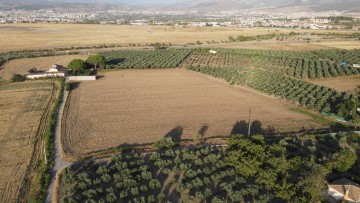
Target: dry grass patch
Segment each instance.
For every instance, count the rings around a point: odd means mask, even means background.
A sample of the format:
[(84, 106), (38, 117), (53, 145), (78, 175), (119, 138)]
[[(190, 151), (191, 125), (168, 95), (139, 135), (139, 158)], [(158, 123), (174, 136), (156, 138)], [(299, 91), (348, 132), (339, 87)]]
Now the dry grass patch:
[[(16, 24), (12, 25), (0, 25), (0, 51), (59, 47), (84, 46), (88, 46), (104, 44), (127, 44), (132, 43), (141, 44), (161, 42), (162, 43), (180, 43), (182, 44), (191, 42), (194, 43), (198, 40), (202, 42), (213, 41), (227, 41), (229, 36), (247, 35), (248, 36), (261, 35), (275, 33), (279, 34), (283, 33), (287, 34), (292, 31), (297, 32), (314, 33), (327, 33), (330, 31), (324, 30), (305, 30), (261, 28), (223, 28), (225, 27), (213, 28), (209, 27), (199, 28), (192, 27), (184, 28), (165, 26), (150, 26), (146, 25), (142, 26), (104, 25), (91, 25), (69, 24)], [(338, 33), (352, 33), (357, 31), (334, 31)], [(148, 31), (149, 27), (154, 31), (151, 35)]]
[(230, 135), (236, 121), (248, 120), (250, 106), (252, 110), (252, 119), (261, 121), (264, 129), (271, 125), (280, 132), (325, 127), (309, 117), (289, 110), (290, 106), (282, 101), (275, 99), (238, 87), (229, 85), (201, 74), (181, 69), (168, 69), (166, 70), (129, 70), (104, 73), (104, 77), (97, 81), (74, 84), (75, 89), (71, 91), (65, 110), (63, 121), (62, 143), (66, 154), (74, 157), (109, 148), (127, 144), (133, 145), (137, 144), (152, 143), (171, 131), (180, 134), (182, 140), (191, 139), (205, 125), (209, 126), (204, 138)]
[[(32, 161), (36, 161), (42, 152), (41, 147), (41, 142), (36, 144), (36, 140), (41, 140), (41, 132), (46, 125), (46, 113), (49, 109), (48, 108), (54, 98), (54, 91), (52, 82), (23, 82), (25, 83), (7, 84), (0, 85), (0, 173), (0, 202), (6, 202), (8, 203), (22, 201), (18, 199), (24, 195), (19, 192), (24, 183), (25, 175), (30, 175), (25, 172)], [(28, 193), (30, 190), (22, 191)], [(30, 176), (26, 177), (31, 179)]]
[(38, 70), (47, 70), (52, 67), (52, 65), (56, 64), (60, 65), (67, 66), (71, 60), (79, 58), (85, 60), (89, 56), (85, 55), (65, 55), (61, 56), (52, 56), (48, 57), (30, 58), (18, 59), (12, 60), (4, 65), (0, 70), (0, 78), (2, 78), (8, 80), (14, 75), (12, 74), (26, 74), (29, 69), (35, 68)]

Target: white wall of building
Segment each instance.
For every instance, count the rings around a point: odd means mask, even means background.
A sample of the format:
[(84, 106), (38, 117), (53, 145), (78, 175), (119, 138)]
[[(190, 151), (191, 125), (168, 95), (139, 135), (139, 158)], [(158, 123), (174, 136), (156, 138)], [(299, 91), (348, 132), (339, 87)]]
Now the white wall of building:
[(96, 76), (70, 76), (69, 79), (69, 81), (92, 81), (96, 80)]

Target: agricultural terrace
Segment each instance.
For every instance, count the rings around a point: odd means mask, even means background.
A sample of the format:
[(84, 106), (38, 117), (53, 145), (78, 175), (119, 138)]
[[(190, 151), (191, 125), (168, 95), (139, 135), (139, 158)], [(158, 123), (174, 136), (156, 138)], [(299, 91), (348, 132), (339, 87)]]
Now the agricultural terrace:
[(219, 203), (232, 202), (317, 202), (324, 201), (323, 191), (327, 188), (325, 184), (345, 175), (360, 178), (360, 166), (355, 164), (356, 158), (354, 151), (359, 151), (360, 139), (359, 134), (338, 134), (334, 136), (324, 136), (326, 135), (293, 137), (272, 140), (268, 140), (260, 135), (255, 135), (249, 138), (239, 135), (232, 135), (226, 147), (211, 145), (206, 146), (202, 145), (196, 146), (190, 148), (178, 147), (147, 153), (132, 152), (113, 155), (111, 158), (88, 161), (65, 169), (62, 174), (59, 201), (68, 202), (196, 202), (215, 202)]
[(72, 84), (72, 90), (66, 105), (63, 119), (62, 140), (64, 150), (67, 155), (74, 157), (106, 149), (110, 147), (127, 146), (138, 146), (151, 143), (168, 134), (175, 134), (177, 138), (185, 141), (190, 140), (202, 130), (206, 128), (205, 139), (227, 136), (240, 128), (244, 131), (244, 120), (248, 121), (250, 108), (252, 108), (252, 119), (260, 121), (256, 132), (284, 132), (323, 128), (328, 126), (318, 122), (307, 116), (290, 110), (291, 106), (282, 101), (244, 89), (240, 87), (230, 86), (223, 82), (211, 78), (205, 75), (182, 69), (167, 69), (165, 70), (127, 70), (106, 72), (101, 79), (95, 82), (84, 82)]
[(89, 56), (85, 55), (63, 55), (61, 56), (50, 56), (46, 57), (30, 58), (17, 59), (11, 60), (3, 65), (4, 66), (0, 68), (0, 78), (2, 78), (8, 80), (14, 75), (12, 74), (26, 74), (30, 69), (35, 68), (38, 70), (47, 70), (53, 66), (55, 64), (61, 65), (63, 66), (67, 66), (71, 60), (76, 59), (81, 59), (85, 60)]
[[(25, 199), (32, 200), (28, 195), (31, 191), (33, 195), (37, 195), (41, 179), (36, 173), (34, 169), (35, 163), (40, 164), (38, 163), (43, 151), (43, 144), (41, 140), (47, 124), (47, 116), (56, 97), (56, 89), (52, 82), (46, 82), (34, 82), (14, 83), (10, 84), (4, 83), (0, 84), (0, 176), (0, 202), (17, 202)], [(39, 197), (35, 197), (37, 201)]]

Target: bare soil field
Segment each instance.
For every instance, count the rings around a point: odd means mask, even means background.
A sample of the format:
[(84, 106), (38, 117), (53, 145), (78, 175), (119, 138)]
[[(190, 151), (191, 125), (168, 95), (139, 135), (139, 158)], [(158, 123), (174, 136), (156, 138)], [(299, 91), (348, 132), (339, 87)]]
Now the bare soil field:
[(291, 106), (282, 101), (275, 99), (238, 87), (229, 85), (201, 74), (182, 69), (170, 69), (166, 70), (131, 70), (106, 72), (100, 80), (96, 81), (73, 84), (73, 88), (67, 101), (62, 122), (62, 142), (65, 155), (75, 157), (107, 149), (113, 147), (132, 145), (136, 146), (151, 143), (168, 134), (175, 133), (183, 140), (191, 139), (205, 126), (209, 126), (204, 138), (230, 136), (236, 122), (249, 119), (249, 109), (252, 108), (252, 119), (261, 121), (263, 129), (271, 126), (280, 132), (296, 131), (304, 128), (308, 129), (326, 127), (307, 116), (290, 110)]
[[(142, 26), (105, 25), (54, 24), (12, 24), (10, 25), (0, 25), (0, 51), (31, 49), (60, 47), (83, 46), (89, 46), (105, 44), (122, 44), (127, 45), (130, 43), (141, 44), (161, 42), (162, 43), (194, 43), (197, 41), (205, 42), (214, 40), (218, 42), (227, 41), (229, 36), (245, 35), (249, 36), (276, 33), (283, 33), (287, 34), (292, 31), (303, 33), (327, 33), (331, 31), (325, 30), (306, 30), (259, 28), (225, 28), (221, 27), (217, 28), (201, 28), (191, 27), (185, 28), (165, 26), (150, 26), (146, 25)], [(348, 33), (352, 33), (357, 31), (332, 31), (331, 32)], [(152, 33), (147, 30), (152, 30)]]
[(321, 85), (327, 87), (333, 88), (339, 91), (344, 92), (354, 92), (354, 91), (360, 84), (360, 75), (355, 75), (357, 76), (343, 77), (331, 78), (319, 80), (308, 80), (306, 81), (314, 84)]
[(42, 153), (41, 146), (41, 142), (35, 145), (36, 140), (41, 141), (40, 137), (46, 125), (47, 113), (55, 95), (54, 94), (53, 83), (49, 82), (23, 82), (25, 83), (7, 84), (0, 85), (0, 173), (0, 202), (8, 203), (19, 202), (22, 195), (20, 189), (24, 184), (25, 178), (32, 179), (31, 175), (27, 173), (27, 169), (30, 163), (39, 159), (35, 158)]
[(30, 58), (18, 59), (12, 60), (4, 65), (0, 70), (0, 78), (6, 79), (7, 80), (11, 79), (12, 75), (15, 74), (26, 74), (29, 69), (35, 68), (38, 70), (47, 70), (49, 69), (55, 64), (66, 66), (68, 65), (71, 60), (76, 59), (81, 59), (85, 60), (89, 56), (85, 55), (64, 55), (62, 56), (54, 56), (35, 58)]

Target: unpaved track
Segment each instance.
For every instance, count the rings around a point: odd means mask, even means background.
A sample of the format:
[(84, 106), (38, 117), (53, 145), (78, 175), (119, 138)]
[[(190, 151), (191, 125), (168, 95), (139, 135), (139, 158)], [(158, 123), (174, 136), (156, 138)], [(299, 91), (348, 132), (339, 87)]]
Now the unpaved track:
[(61, 122), (65, 104), (66, 101), (68, 96), (68, 92), (64, 89), (64, 95), (62, 103), (61, 103), (58, 115), (56, 127), (55, 138), (55, 164), (53, 169), (52, 170), (50, 185), (49, 185), (46, 196), (46, 202), (49, 203), (53, 201), (55, 192), (55, 188), (57, 173), (61, 171), (63, 169), (72, 164), (71, 162), (68, 162), (62, 159), (61, 154), (62, 149), (61, 144)]
[(261, 120), (263, 129), (272, 126), (280, 132), (294, 131), (303, 129), (320, 128), (325, 127), (306, 115), (294, 112), (288, 109), (294, 107), (286, 102), (268, 97), (251, 91), (214, 80), (205, 75), (183, 69), (167, 69), (165, 70), (128, 70), (104, 73), (104, 77), (96, 81), (80, 82), (72, 91), (66, 105), (62, 126), (62, 138), (63, 148), (66, 154), (75, 158), (93, 152), (104, 150), (109, 148), (128, 145), (132, 146), (152, 143), (165, 135), (180, 125), (181, 131), (181, 139), (191, 139), (205, 124), (209, 126), (205, 136), (206, 138), (229, 135), (237, 121), (248, 120), (249, 116), (249, 109), (252, 108), (252, 120)]

